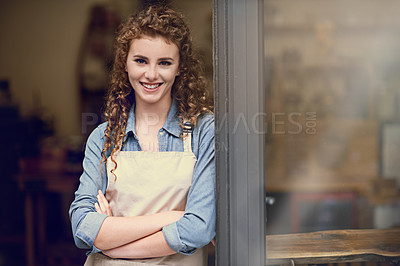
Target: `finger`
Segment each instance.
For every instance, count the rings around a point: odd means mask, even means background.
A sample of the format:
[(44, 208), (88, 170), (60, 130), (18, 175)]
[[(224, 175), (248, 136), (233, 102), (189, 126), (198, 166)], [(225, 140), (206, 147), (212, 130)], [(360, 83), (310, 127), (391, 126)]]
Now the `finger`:
[(108, 215), (112, 215), (111, 209), (109, 204), (103, 193), (100, 191), (99, 190), (99, 195), (102, 203), (104, 207), (105, 213)]
[(103, 198), (103, 202), (106, 208), (106, 214), (108, 215), (112, 215), (111, 208), (108, 202), (105, 198), (104, 196)]
[(99, 195), (100, 201), (106, 214), (109, 214), (109, 207), (110, 209), (108, 202), (105, 197), (103, 193), (100, 191), (99, 190)]
[(95, 208), (98, 213), (102, 213), (100, 208), (97, 202), (94, 204), (94, 206)]
[(106, 213), (106, 209), (100, 196), (101, 195), (97, 195), (98, 204), (101, 211), (101, 213)]

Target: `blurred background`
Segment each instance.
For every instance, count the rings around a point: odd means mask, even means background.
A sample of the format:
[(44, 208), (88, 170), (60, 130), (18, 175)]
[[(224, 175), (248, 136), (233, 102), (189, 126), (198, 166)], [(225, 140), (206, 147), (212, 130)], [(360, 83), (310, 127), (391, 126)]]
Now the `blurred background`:
[[(400, 200), (399, 191), (400, 169), (400, 47), (400, 2), (395, 0), (264, 0), (264, 54), (265, 99), (266, 111), (264, 115), (268, 126), (266, 134), (266, 192), (270, 200), (267, 206), (267, 234), (281, 234), (336, 229), (391, 228), (400, 226)], [(86, 254), (74, 246), (67, 212), (80, 177), (84, 143), (88, 135), (102, 120), (102, 113), (109, 69), (112, 63), (112, 44), (116, 28), (128, 15), (155, 1), (133, 0), (15, 0), (2, 0), (0, 4), (0, 141), (4, 151), (0, 155), (1, 182), (3, 203), (0, 209), (0, 265), (82, 265)], [(164, 2), (184, 13), (192, 30), (195, 45), (203, 60), (210, 91), (212, 90), (212, 0), (173, 0)], [(213, 251), (210, 247), (210, 265), (213, 265)]]
[(85, 142), (87, 137), (94, 128), (103, 121), (104, 98), (113, 57), (112, 47), (117, 26), (129, 16), (149, 4), (159, 2), (167, 4), (184, 14), (192, 32), (194, 44), (204, 62), (206, 74), (211, 91), (212, 81), (212, 0), (203, 1), (189, 0), (182, 1), (108, 0), (93, 0), (75, 1), (65, 0), (11, 1), (0, 1), (0, 137), (2, 151), (0, 158), (2, 196), (4, 203), (0, 209), (0, 265), (83, 265), (86, 251), (77, 249), (74, 245), (68, 215), (68, 209), (78, 185)]

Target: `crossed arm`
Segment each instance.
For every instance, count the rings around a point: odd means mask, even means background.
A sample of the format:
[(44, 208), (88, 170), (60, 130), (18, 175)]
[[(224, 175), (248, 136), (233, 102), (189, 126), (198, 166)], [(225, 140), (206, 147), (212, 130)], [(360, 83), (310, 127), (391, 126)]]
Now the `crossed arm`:
[[(109, 216), (104, 221), (94, 241), (94, 245), (98, 248), (103, 250), (103, 254), (113, 258), (145, 258), (165, 256), (176, 253), (168, 245), (161, 230), (163, 227), (180, 219), (184, 213), (183, 211), (169, 211), (150, 215), (131, 217), (113, 217), (111, 209), (106, 199), (100, 190), (97, 196), (98, 201), (95, 205), (95, 209), (99, 213), (107, 214)], [(131, 230), (131, 228), (136, 228), (136, 230)]]

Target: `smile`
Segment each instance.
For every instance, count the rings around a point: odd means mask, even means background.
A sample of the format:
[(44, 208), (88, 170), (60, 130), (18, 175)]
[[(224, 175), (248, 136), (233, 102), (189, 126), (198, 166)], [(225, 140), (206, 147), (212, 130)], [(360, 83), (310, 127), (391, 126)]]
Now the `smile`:
[(140, 82), (140, 83), (145, 89), (153, 91), (159, 88), (163, 83), (148, 83)]

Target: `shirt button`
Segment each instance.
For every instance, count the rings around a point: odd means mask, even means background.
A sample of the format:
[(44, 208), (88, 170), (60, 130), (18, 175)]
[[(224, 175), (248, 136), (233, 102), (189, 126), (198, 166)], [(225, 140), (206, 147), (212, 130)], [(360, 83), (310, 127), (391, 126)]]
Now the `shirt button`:
[(163, 135), (165, 134), (162, 132), (160, 132), (161, 137)]

